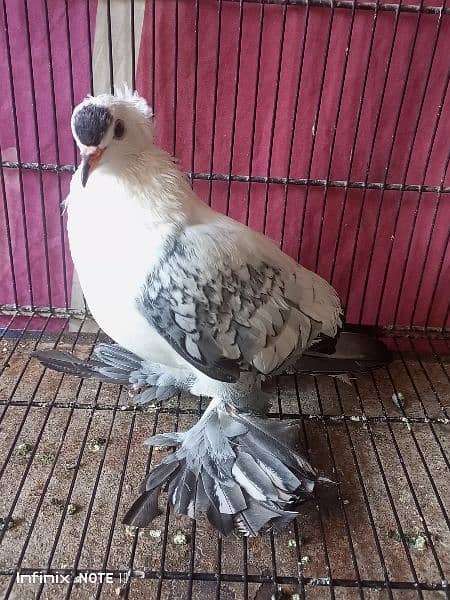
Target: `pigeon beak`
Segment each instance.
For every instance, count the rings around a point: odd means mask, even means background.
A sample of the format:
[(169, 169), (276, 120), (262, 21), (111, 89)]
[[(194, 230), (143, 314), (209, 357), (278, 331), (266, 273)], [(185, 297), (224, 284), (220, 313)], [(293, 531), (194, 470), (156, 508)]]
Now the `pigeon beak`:
[(85, 187), (89, 176), (91, 172), (99, 162), (104, 151), (104, 150), (97, 146), (84, 146), (81, 150), (81, 178), (82, 186)]

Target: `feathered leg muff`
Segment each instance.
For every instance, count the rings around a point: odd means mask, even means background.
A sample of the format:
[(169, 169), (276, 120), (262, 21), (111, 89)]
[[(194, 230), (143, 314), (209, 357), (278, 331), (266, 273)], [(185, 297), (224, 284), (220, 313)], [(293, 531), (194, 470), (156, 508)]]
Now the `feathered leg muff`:
[(116, 344), (101, 343), (94, 348), (92, 357), (85, 359), (79, 358), (72, 354), (55, 349), (34, 351), (33, 355), (46, 367), (61, 372), (85, 378), (95, 378), (104, 382), (128, 385), (132, 403), (139, 407), (143, 407), (150, 403), (158, 403), (173, 397), (181, 390), (188, 389), (196, 377), (187, 370), (170, 368), (163, 365), (142, 360), (131, 352)]
[(149, 472), (141, 487), (141, 494), (126, 513), (124, 523), (139, 527), (146, 527), (158, 513), (158, 498), (162, 488), (167, 487), (169, 499), (175, 511), (196, 519), (204, 512), (211, 524), (226, 536), (235, 528), (247, 535), (252, 536), (271, 529), (281, 529), (297, 516), (299, 505), (311, 497), (318, 475), (303, 455), (299, 444), (298, 423), (265, 418), (239, 411), (232, 405), (214, 399), (195, 426), (183, 433), (166, 433), (153, 436), (146, 440), (146, 445), (166, 447), (178, 446), (177, 450)]

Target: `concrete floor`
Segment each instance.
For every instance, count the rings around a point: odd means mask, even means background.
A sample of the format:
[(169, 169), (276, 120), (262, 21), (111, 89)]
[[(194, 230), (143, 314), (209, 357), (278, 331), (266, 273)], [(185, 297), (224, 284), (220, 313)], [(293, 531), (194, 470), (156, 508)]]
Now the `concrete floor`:
[[(187, 428), (197, 419), (199, 400), (187, 396), (138, 413), (129, 407), (126, 392), (116, 387), (46, 371), (29, 354), (36, 346), (69, 349), (75, 343), (75, 353), (85, 355), (91, 351), (95, 335), (47, 331), (40, 338), (34, 333), (21, 334), (10, 328), (0, 341), (0, 510), (0, 593), (11, 599), (120, 598), (267, 600), (271, 598), (344, 599), (424, 598), (428, 600), (447, 597), (446, 580), (450, 578), (450, 489), (449, 464), (450, 450), (448, 349), (443, 341), (397, 339), (390, 342), (399, 353), (391, 366), (348, 383), (326, 378), (283, 376), (273, 383), (274, 411), (286, 417), (301, 417), (304, 444), (314, 465), (324, 474), (340, 483), (337, 487), (320, 487), (315, 501), (308, 503), (293, 527), (281, 534), (246, 540), (236, 533), (222, 540), (203, 519), (194, 524), (187, 518), (176, 516), (161, 503), (161, 514), (149, 528), (134, 533), (121, 524), (121, 519), (148, 467), (160, 461), (163, 452), (155, 450), (151, 458), (142, 441), (152, 433)], [(16, 574), (29, 575), (33, 572), (65, 576), (89, 572), (98, 583), (18, 583)], [(99, 572), (112, 573), (112, 582), (99, 583)], [(185, 543), (175, 544), (179, 530), (185, 534)]]

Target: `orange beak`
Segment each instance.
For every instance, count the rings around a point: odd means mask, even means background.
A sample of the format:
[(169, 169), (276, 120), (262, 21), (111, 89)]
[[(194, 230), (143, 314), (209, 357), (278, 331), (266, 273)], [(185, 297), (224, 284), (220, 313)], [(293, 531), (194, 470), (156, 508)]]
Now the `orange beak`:
[(82, 186), (85, 187), (89, 176), (92, 171), (100, 160), (104, 150), (97, 146), (84, 146), (81, 150), (81, 178)]

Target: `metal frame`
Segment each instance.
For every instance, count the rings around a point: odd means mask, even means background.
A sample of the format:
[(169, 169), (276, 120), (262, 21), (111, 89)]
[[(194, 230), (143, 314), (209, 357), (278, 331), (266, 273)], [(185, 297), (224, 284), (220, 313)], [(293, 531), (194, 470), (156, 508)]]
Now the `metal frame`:
[[(52, 566), (89, 438), (94, 414), (108, 416), (107, 445), (111, 441), (114, 426), (121, 413), (129, 417), (123, 436), (124, 451), (116, 497), (111, 498), (112, 522), (100, 566), (89, 572), (111, 571), (117, 583), (130, 574), (123, 591), (124, 597), (133, 597), (133, 586), (140, 581), (155, 583), (155, 599), (165, 598), (165, 584), (185, 585), (184, 594), (189, 599), (202, 584), (215, 584), (213, 595), (218, 599), (225, 584), (238, 584), (244, 600), (252, 598), (255, 585), (292, 586), (303, 600), (316, 587), (331, 598), (351, 591), (362, 600), (368, 590), (384, 590), (390, 599), (397, 598), (399, 590), (422, 599), (434, 591), (449, 595), (448, 575), (443, 557), (414, 473), (420, 470), (443, 529), (450, 529), (445, 493), (427, 449), (431, 443), (444, 468), (450, 470), (450, 456), (444, 435), (448, 436), (450, 420), (443, 389), (450, 390), (447, 356), (442, 354), (445, 322), (436, 331), (429, 327), (431, 302), (425, 328), (416, 329), (413, 312), (409, 326), (400, 332), (397, 321), (401, 297), (395, 298), (395, 317), (390, 338), (398, 354), (395, 365), (346, 386), (335, 380), (325, 390), (319, 378), (309, 382), (316, 410), (304, 410), (305, 381), (291, 376), (277, 379), (274, 392), (277, 402), (271, 418), (300, 418), (305, 448), (315, 454), (314, 431), (321, 431), (326, 468), (338, 478), (343, 459), (336, 450), (336, 434), (343, 438), (358, 500), (365, 511), (366, 535), (380, 566), (378, 578), (365, 578), (361, 549), (353, 531), (352, 506), (347, 506), (342, 486), (336, 489), (337, 516), (342, 532), (340, 544), (347, 549), (347, 577), (334, 576), (335, 550), (328, 528), (328, 509), (319, 492), (315, 522), (321, 563), (310, 576), (300, 567), (306, 547), (298, 523), (293, 526), (297, 571), (286, 576), (278, 559), (285, 536), (269, 536), (267, 543), (267, 573), (253, 574), (250, 567), (251, 542), (245, 539), (231, 541), (216, 537), (214, 570), (197, 567), (197, 550), (202, 533), (194, 521), (190, 526), (188, 568), (176, 569), (166, 563), (173, 515), (166, 509), (158, 568), (141, 570), (139, 561), (139, 535), (134, 535), (125, 568), (110, 568), (130, 457), (137, 442), (135, 434), (140, 414), (122, 404), (121, 389), (112, 401), (102, 401), (103, 384), (99, 384), (89, 402), (79, 400), (85, 383), (61, 376), (47, 405), (39, 402), (39, 389), (45, 382), (46, 370), (29, 379), (30, 356), (21, 362), (16, 356), (22, 342), (37, 348), (42, 343), (61, 346), (67, 338), (74, 349), (82, 338), (91, 350), (101, 334), (84, 334), (88, 312), (70, 309), (65, 258), (66, 254), (62, 217), (60, 221), (65, 307), (52, 306), (46, 239), (43, 173), (53, 173), (61, 202), (63, 177), (73, 172), (78, 159), (74, 144), (72, 164), (60, 164), (54, 83), (48, 0), (44, 0), (57, 164), (41, 163), (36, 108), (33, 102), (37, 162), (21, 161), (7, 9), (2, 0), (9, 80), (13, 102), (12, 115), (18, 162), (4, 161), (0, 147), (0, 181), (15, 305), (0, 305), (0, 317), (7, 321), (0, 333), (0, 342), (8, 340), (7, 353), (0, 355), (0, 383), (11, 360), (19, 364), (7, 398), (0, 398), (0, 427), (14, 409), (21, 411), (21, 419), (0, 468), (0, 487), (33, 409), (41, 409), (43, 417), (34, 446), (19, 475), (4, 517), (11, 518), (23, 492), (28, 474), (36, 462), (37, 450), (53, 414), (67, 415), (58, 444), (16, 560), (0, 568), (0, 584), (6, 580), (6, 597), (13, 590), (16, 573), (64, 574), (73, 577), (85, 570), (80, 563), (97, 494), (108, 456), (103, 453), (96, 468), (73, 564), (60, 570)], [(345, 190), (335, 250), (337, 254), (349, 189), (363, 190), (357, 228), (359, 234), (366, 191), (380, 191), (376, 225), (378, 231), (385, 191), (398, 191), (395, 231), (399, 225), (400, 206), (405, 192), (418, 192), (415, 216), (407, 243), (410, 256), (417, 216), (424, 194), (437, 194), (419, 282), (423, 281), (440, 204), (447, 201), (450, 187), (445, 185), (450, 153), (439, 181), (426, 184), (436, 134), (448, 90), (449, 74), (443, 83), (440, 106), (435, 118), (421, 181), (406, 180), (424, 104), (443, 20), (450, 15), (446, 0), (442, 6), (395, 4), (338, 0), (217, 0), (218, 36), (215, 59), (213, 133), (216, 125), (219, 76), (220, 34), (225, 3), (239, 4), (239, 28), (236, 44), (237, 59), (230, 158), (226, 172), (214, 172), (215, 134), (211, 139), (209, 172), (199, 172), (195, 169), (198, 78), (200, 0), (195, 0), (194, 48), (193, 143), (188, 177), (193, 181), (209, 181), (208, 198), (211, 202), (213, 181), (227, 182), (227, 213), (233, 181), (247, 184), (247, 220), (252, 186), (264, 185), (266, 206), (270, 184), (284, 185), (283, 225), (291, 186), (306, 186), (306, 198), (302, 218), (303, 228), (310, 187), (323, 189), (322, 217), (325, 213), (329, 189)], [(236, 133), (236, 120), (242, 46), (243, 5), (259, 5), (259, 58), (267, 5), (282, 5), (281, 20), (284, 31), (287, 11), (299, 6), (304, 18), (304, 33), (298, 44), (299, 68), (295, 83), (298, 97), (301, 87), (305, 49), (311, 8), (328, 11), (327, 43), (319, 73), (321, 91), (324, 84), (333, 21), (336, 11), (345, 10), (350, 20), (346, 47), (351, 47), (353, 24), (357, 10), (374, 13), (347, 178), (343, 181), (330, 179), (339, 111), (343, 97), (348, 55), (343, 66), (326, 179), (311, 179), (313, 148), (305, 178), (292, 178), (291, 167), (299, 101), (293, 115), (286, 177), (272, 177), (271, 166), (284, 39), (281, 35), (277, 54), (277, 73), (268, 161), (263, 177), (252, 173), (261, 60), (257, 66), (257, 82), (253, 99), (250, 155), (247, 173), (232, 173)], [(415, 35), (389, 153), (390, 159), (402, 110), (417, 35), (423, 15), (437, 15), (433, 48), (423, 88), (402, 180), (391, 182), (387, 168), (382, 181), (371, 181), (369, 175), (399, 19), (404, 12), (417, 17)], [(18, 171), (22, 220), (27, 251), (27, 278), (33, 300), (22, 172), (30, 170), (39, 173), (39, 199), (44, 224), (43, 235), (47, 259), (46, 274), (49, 306), (18, 306), (5, 181), (5, 169)], [(41, 557), (37, 569), (26, 566), (26, 551), (37, 528), (40, 512), (51, 484), (67, 432), (77, 415), (86, 415), (88, 420), (76, 447), (77, 458), (49, 554)], [(352, 181), (351, 175), (379, 14), (386, 11), (394, 13), (395, 25), (364, 181)], [(383, 439), (387, 439), (400, 483), (409, 498), (411, 512), (422, 522), (434, 575), (430, 579), (420, 572), (414, 552), (405, 541), (405, 521), (386, 460)], [(398, 578), (389, 566), (379, 509), (371, 488), (376, 482), (386, 510), (400, 535), (399, 550), (405, 563), (406, 575)], [(203, 407), (202, 400), (185, 403), (180, 399), (173, 405), (156, 407), (153, 416), (153, 434), (157, 431), (162, 416), (172, 416), (177, 428), (181, 418), (199, 416)], [(179, 17), (178, 0), (173, 0), (175, 7), (174, 33), (175, 53), (173, 118), (176, 126), (178, 95)], [(416, 410), (391, 405), (390, 393), (398, 394), (407, 387)], [(35, 91), (27, 0), (23, 0), (25, 8), (30, 81), (33, 100)], [(241, 569), (227, 572), (226, 551), (230, 544), (242, 558)], [(109, 70), (110, 88), (114, 87), (111, 18), (111, 6), (108, 0)], [(129, 0), (132, 65), (136, 64), (134, 0)], [(65, 30), (69, 41), (68, 58), (71, 67), (69, 0), (65, 0)], [(371, 457), (374, 476), (369, 473), (359, 439), (362, 432), (367, 443), (364, 452)], [(66, 380), (73, 386), (73, 400), (58, 398)], [(435, 296), (448, 246), (448, 237), (431, 296)], [(151, 16), (153, 55), (155, 47), (156, 20), (153, 0)], [(77, 596), (72, 582), (61, 592), (65, 598)], [(383, 279), (385, 285), (393, 248), (390, 243)], [(85, 0), (88, 37), (91, 41), (89, 0)], [(74, 80), (70, 67), (70, 98), (74, 105)], [(321, 226), (315, 263), (317, 267), (323, 235)], [(320, 119), (321, 97), (319, 93), (314, 128)], [(155, 457), (151, 448), (144, 470), (148, 470)], [(20, 391), (23, 383), (32, 384), (25, 398)], [(98, 599), (106, 588), (99, 584), (93, 595)], [(48, 589), (40, 585), (36, 598), (43, 597)], [(407, 273), (407, 260), (401, 274), (401, 289)], [(75, 317), (79, 319), (76, 331), (68, 333)], [(287, 388), (295, 392), (289, 401), (283, 395)], [(375, 235), (368, 251), (373, 261)], [(174, 132), (171, 151), (176, 154), (176, 137)], [(0, 544), (8, 532), (4, 527), (0, 532)], [(404, 453), (405, 433), (411, 448)], [(349, 270), (354, 277), (355, 252)], [(379, 297), (377, 325), (383, 296)], [(155, 62), (150, 73), (155, 82)], [(352, 411), (346, 410), (350, 395)], [(368, 270), (364, 284), (367, 294)], [(336, 277), (333, 264), (331, 282)], [(424, 345), (429, 357), (424, 360)], [(349, 297), (350, 278), (345, 300)]]

